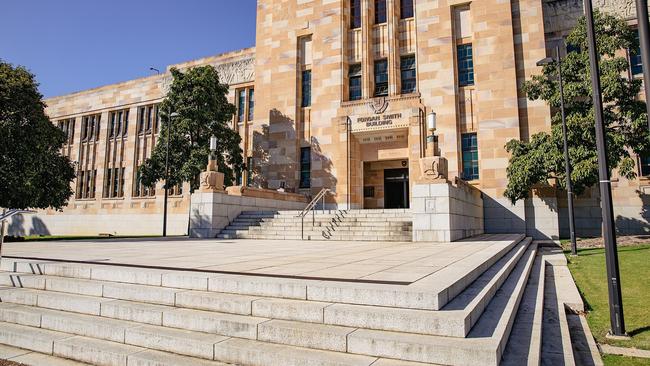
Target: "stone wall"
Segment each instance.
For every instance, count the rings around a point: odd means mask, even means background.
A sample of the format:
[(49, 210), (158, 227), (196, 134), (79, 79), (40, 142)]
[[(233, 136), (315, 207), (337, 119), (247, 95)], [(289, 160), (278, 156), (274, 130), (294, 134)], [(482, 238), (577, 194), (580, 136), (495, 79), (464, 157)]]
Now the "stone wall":
[[(240, 214), (244, 211), (266, 211), (289, 210), (300, 210), (304, 209), (307, 203), (307, 198), (297, 194), (274, 192), (282, 196), (274, 195), (269, 198), (262, 197), (256, 192), (250, 196), (242, 195), (235, 195), (224, 192), (197, 192), (192, 195), (191, 209), (190, 214), (190, 237), (203, 238), (214, 238), (224, 228)], [(304, 197), (297, 200), (297, 196)]]
[[(97, 236), (101, 234), (109, 234), (119, 236), (137, 236), (162, 235), (163, 213), (148, 214), (144, 213), (124, 213), (112, 212), (92, 214), (69, 214), (59, 213), (55, 215), (40, 212), (36, 214), (23, 214), (14, 216), (9, 220), (8, 235), (13, 236), (47, 235), (64, 236)], [(189, 217), (187, 211), (180, 213), (169, 212), (168, 216), (167, 229), (167, 235), (187, 235)]]
[(483, 206), (483, 200), (481, 192), (477, 189), (456, 177), (454, 184), (450, 182), (436, 183), (423, 183), (414, 185), (412, 196), (413, 230), (413, 241), (422, 241), (445, 242), (454, 241), (484, 233)]

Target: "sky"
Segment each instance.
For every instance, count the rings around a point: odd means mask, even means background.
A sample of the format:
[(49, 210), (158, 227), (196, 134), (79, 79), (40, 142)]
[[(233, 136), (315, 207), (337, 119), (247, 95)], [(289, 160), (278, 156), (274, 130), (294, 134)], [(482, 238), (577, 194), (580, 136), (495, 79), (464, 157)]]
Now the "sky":
[(164, 71), (167, 65), (253, 46), (255, 41), (256, 0), (9, 0), (2, 0), (0, 11), (0, 59), (11, 64), (24, 66), (34, 73), (41, 93), (46, 97), (50, 97), (151, 75), (150, 66)]

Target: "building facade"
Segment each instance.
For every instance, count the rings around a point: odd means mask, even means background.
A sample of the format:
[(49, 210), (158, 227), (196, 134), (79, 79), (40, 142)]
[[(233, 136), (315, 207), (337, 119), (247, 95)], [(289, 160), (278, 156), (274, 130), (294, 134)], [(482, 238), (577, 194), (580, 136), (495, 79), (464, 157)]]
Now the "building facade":
[[(314, 195), (324, 188), (333, 190), (325, 205), (339, 209), (410, 208), (413, 184), (426, 180), (419, 162), (427, 156), (439, 156), (444, 162), (447, 177), (458, 177), (482, 191), (485, 232), (525, 232), (538, 238), (555, 238), (567, 231), (565, 194), (559, 189), (537, 190), (531, 198), (513, 205), (503, 196), (507, 183), (506, 171), (509, 157), (503, 146), (511, 139), (527, 139), (535, 133), (550, 130), (550, 111), (543, 101), (529, 102), (521, 88), (523, 81), (542, 71), (535, 65), (566, 35), (582, 12), (582, 1), (568, 0), (258, 0), (256, 47), (169, 66), (181, 69), (207, 64), (216, 66), (222, 81), (230, 86), (229, 99), (238, 108), (231, 125), (240, 133), (247, 168), (237, 179), (242, 185)], [(163, 100), (170, 81), (169, 71), (153, 76), (48, 99), (47, 113), (70, 137), (62, 152), (78, 164), (74, 195), (63, 212), (44, 211), (12, 221), (10, 234), (159, 234), (164, 194), (160, 184), (150, 188), (137, 184), (137, 169), (150, 154), (158, 133), (157, 104)], [(639, 180), (613, 179), (618, 229), (627, 232), (643, 232), (648, 226), (645, 214), (650, 169), (639, 160)], [(576, 219), (579, 235), (597, 235), (601, 227), (597, 189), (578, 199)], [(170, 233), (186, 234), (191, 196), (187, 183), (170, 191)], [(635, 24), (633, 9), (621, 0), (598, 0), (596, 6), (623, 15)], [(426, 118), (435, 112), (436, 130), (430, 130)]]

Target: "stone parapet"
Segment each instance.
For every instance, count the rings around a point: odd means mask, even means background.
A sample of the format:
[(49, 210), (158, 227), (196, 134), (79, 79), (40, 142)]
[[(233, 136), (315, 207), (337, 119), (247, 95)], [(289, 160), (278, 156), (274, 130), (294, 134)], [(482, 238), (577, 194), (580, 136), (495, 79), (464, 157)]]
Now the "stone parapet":
[(458, 240), (483, 233), (483, 203), (481, 191), (461, 180), (456, 178), (453, 183), (449, 182), (414, 184), (412, 194), (413, 230), (413, 241), (448, 242)]
[(308, 199), (303, 195), (245, 187), (228, 187), (225, 192), (195, 192), (192, 196), (190, 215), (190, 237), (199, 238), (213, 238), (243, 211), (267, 211), (290, 210), (303, 210)]
[(302, 202), (306, 203), (309, 201), (305, 195), (296, 193), (284, 192), (266, 189), (243, 186), (232, 186), (225, 188), (228, 195), (247, 197), (262, 198), (269, 199), (292, 202)]

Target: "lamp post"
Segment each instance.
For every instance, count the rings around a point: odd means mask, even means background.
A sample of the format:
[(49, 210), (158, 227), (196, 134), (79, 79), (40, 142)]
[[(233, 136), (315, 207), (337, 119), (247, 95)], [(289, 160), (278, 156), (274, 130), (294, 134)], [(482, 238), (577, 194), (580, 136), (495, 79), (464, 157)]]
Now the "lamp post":
[(571, 252), (575, 257), (577, 254), (577, 247), (575, 231), (575, 222), (574, 215), (573, 196), (571, 174), (571, 168), (568, 149), (568, 144), (567, 129), (565, 115), (562, 73), (562, 62), (560, 52), (560, 47), (556, 45), (556, 58), (550, 57), (545, 58), (537, 62), (537, 66), (542, 66), (556, 63), (560, 95), (560, 104), (563, 139), (563, 148), (565, 163), (565, 171), (569, 221), (569, 226), (571, 246)]
[(212, 135), (210, 138), (210, 152), (211, 152), (210, 156), (210, 160), (216, 160), (216, 159), (217, 139), (215, 135)]
[(648, 21), (648, 4), (647, 0), (636, 0), (636, 7), (638, 27), (643, 74), (643, 80), (646, 103), (646, 108), (649, 126), (650, 128), (650, 105), (649, 101), (650, 95), (650, 31)]
[(429, 150), (429, 156), (435, 156), (435, 138), (434, 133), (436, 129), (437, 117), (435, 112), (431, 111), (426, 117), (427, 125), (427, 130), (429, 131), (430, 135), (427, 136), (427, 150)]
[(171, 125), (174, 118), (175, 118), (180, 114), (174, 112), (169, 115), (167, 124), (166, 147), (165, 168), (164, 201), (163, 224), (163, 237), (167, 237), (167, 223), (168, 201), (168, 193), (169, 189), (168, 185), (169, 173), (169, 145)]
[(610, 334), (619, 337), (626, 337), (621, 290), (616, 238), (614, 231), (615, 227), (612, 202), (611, 187), (607, 158), (607, 146), (605, 137), (606, 133), (603, 118), (603, 109), (601, 93), (600, 75), (595, 35), (592, 0), (584, 0), (587, 28), (588, 44), (592, 85), (592, 92), (595, 120), (596, 145), (598, 154), (599, 184), (601, 199), (601, 205), (603, 225), (603, 236), (605, 247), (609, 299), (610, 319), (611, 327)]

